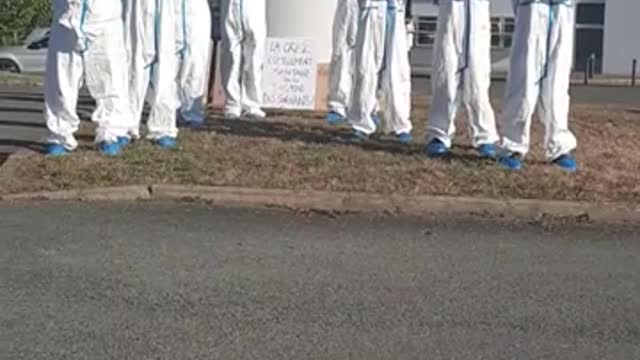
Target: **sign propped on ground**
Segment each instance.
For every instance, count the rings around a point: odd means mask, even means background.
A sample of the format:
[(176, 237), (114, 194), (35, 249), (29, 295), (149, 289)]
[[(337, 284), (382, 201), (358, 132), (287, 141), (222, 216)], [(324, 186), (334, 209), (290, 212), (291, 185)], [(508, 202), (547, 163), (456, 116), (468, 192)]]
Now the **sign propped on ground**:
[(315, 108), (317, 64), (314, 48), (314, 43), (312, 39), (299, 38), (267, 38), (263, 83), (264, 97), (264, 106), (269, 108), (311, 110)]

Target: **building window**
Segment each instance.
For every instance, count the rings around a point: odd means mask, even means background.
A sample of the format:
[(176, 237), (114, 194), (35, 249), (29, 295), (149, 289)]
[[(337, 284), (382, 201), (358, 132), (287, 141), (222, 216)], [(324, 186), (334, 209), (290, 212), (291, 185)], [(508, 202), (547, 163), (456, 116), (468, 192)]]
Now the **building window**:
[(416, 46), (425, 47), (431, 47), (434, 45), (437, 31), (438, 18), (429, 16), (425, 17), (421, 16), (417, 18), (416, 34), (415, 35)]
[(605, 19), (605, 4), (578, 4), (577, 11), (576, 19), (578, 24), (593, 25), (604, 25)]
[[(491, 19), (491, 44), (493, 48), (510, 48), (512, 44), (513, 33), (515, 26), (515, 22), (513, 18), (493, 17)], [(415, 45), (421, 47), (434, 47), (438, 24), (438, 18), (429, 16), (421, 16), (417, 18), (417, 23), (415, 37)]]
[(505, 49), (510, 48), (512, 44), (513, 34), (515, 27), (515, 21), (513, 18), (495, 17), (491, 17), (491, 46), (494, 48)]

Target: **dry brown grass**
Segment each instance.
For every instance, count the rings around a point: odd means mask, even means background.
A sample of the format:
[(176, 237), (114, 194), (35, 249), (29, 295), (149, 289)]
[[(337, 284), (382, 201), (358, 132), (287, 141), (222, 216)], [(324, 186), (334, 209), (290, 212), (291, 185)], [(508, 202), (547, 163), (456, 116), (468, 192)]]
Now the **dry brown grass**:
[[(616, 106), (575, 106), (572, 115), (572, 127), (581, 143), (577, 155), (581, 168), (577, 174), (566, 174), (545, 163), (542, 156), (542, 126), (534, 125), (534, 148), (524, 171), (517, 173), (504, 172), (492, 162), (478, 159), (470, 147), (465, 124), (460, 123), (460, 135), (450, 160), (429, 160), (422, 153), (424, 126), (427, 108), (423, 105), (416, 105), (414, 111), (416, 145), (402, 146), (384, 137), (357, 145), (346, 143), (348, 130), (327, 127), (319, 115), (294, 116), (278, 112), (266, 122), (224, 121), (214, 116), (204, 131), (182, 131), (180, 149), (173, 151), (161, 151), (144, 142), (133, 145), (120, 158), (110, 159), (99, 156), (89, 144), (67, 158), (53, 159), (35, 155), (22, 161), (11, 176), (0, 177), (1, 193), (134, 184), (168, 183), (175, 184), (223, 185), (253, 187), (414, 194), (430, 194), (571, 200), (639, 202), (640, 195), (640, 110)], [(424, 104), (427, 99), (417, 99), (416, 104)]]

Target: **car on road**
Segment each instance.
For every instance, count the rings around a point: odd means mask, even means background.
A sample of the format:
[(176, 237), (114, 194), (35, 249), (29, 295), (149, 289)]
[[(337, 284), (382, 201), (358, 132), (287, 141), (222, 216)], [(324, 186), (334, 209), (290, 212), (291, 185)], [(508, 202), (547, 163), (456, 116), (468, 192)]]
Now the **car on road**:
[(7, 71), (17, 73), (30, 73), (43, 74), (45, 70), (46, 57), (49, 40), (49, 28), (35, 28), (27, 37), (23, 44), (19, 46), (5, 47), (0, 48), (0, 71)]

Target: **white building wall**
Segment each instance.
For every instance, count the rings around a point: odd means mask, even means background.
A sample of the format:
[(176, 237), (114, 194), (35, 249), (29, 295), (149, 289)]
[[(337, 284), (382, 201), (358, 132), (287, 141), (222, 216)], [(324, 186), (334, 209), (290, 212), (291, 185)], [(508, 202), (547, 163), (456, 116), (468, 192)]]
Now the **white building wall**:
[(338, 0), (266, 0), (267, 16), (268, 36), (273, 37), (287, 37), (310, 38), (315, 41), (315, 47), (318, 63), (327, 63), (330, 61), (332, 44), (332, 25), (335, 12), (336, 6)]
[(604, 68), (603, 72), (607, 74), (630, 75), (632, 62), (633, 58), (640, 60), (640, 22), (638, 18), (640, 15), (640, 0), (607, 0), (605, 14), (604, 52), (603, 61)]

